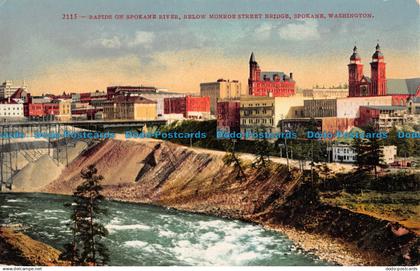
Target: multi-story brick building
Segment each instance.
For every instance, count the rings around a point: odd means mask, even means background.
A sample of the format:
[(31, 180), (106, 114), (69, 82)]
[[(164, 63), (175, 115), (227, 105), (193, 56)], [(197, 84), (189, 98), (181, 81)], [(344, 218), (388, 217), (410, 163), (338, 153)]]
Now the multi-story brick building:
[(200, 97), (186, 96), (184, 97), (164, 98), (164, 110), (165, 118), (174, 119), (180, 119), (184, 118), (191, 119), (210, 119), (210, 97)]
[(200, 96), (210, 96), (210, 110), (211, 114), (216, 114), (217, 101), (220, 99), (239, 99), (242, 90), (240, 81), (234, 80), (230, 81), (230, 80), (219, 79), (215, 82), (201, 83), (200, 86)]
[(224, 101), (217, 101), (217, 129), (221, 131), (228, 132), (240, 132), (240, 100), (226, 100)]
[(31, 119), (55, 119), (55, 116), (59, 115), (59, 103), (54, 103), (50, 102), (52, 103), (32, 103), (25, 105), (25, 116)]
[(393, 125), (397, 125), (402, 126), (406, 122), (407, 116), (407, 108), (403, 106), (360, 106), (360, 115), (358, 121), (358, 126), (362, 127), (371, 124), (377, 128), (382, 130), (386, 130), (390, 129)]
[(291, 72), (288, 76), (283, 72), (278, 71), (270, 72), (262, 72), (257, 62), (256, 62), (254, 54), (252, 52), (249, 62), (249, 68), (250, 72), (248, 81), (249, 95), (256, 96), (271, 96), (275, 97), (284, 96), (291, 96), (295, 94), (295, 82), (293, 79), (293, 75)]

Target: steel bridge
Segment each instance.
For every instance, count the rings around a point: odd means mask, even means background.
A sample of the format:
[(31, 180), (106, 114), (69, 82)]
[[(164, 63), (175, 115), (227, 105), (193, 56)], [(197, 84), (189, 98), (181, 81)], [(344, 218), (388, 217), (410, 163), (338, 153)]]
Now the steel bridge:
[(113, 129), (130, 128), (157, 127), (161, 126), (166, 125), (167, 121), (165, 120), (84, 120), (80, 121), (32, 121), (10, 122), (0, 122), (0, 127), (14, 127), (18, 128), (23, 127), (47, 127), (52, 125), (65, 126), (70, 126), (83, 129), (97, 131), (112, 131)]
[[(17, 166), (18, 152), (29, 162), (35, 162), (39, 157), (43, 155), (36, 147), (30, 150), (21, 148), (21, 144), (26, 141), (23, 138), (21, 143), (12, 136), (19, 137), (19, 134), (24, 135), (24, 138), (33, 138), (36, 132), (52, 134), (56, 133), (60, 134), (67, 130), (72, 132), (85, 131), (112, 132), (130, 129), (141, 130), (147, 129), (151, 131), (166, 124), (166, 120), (148, 120), (144, 121), (134, 120), (89, 120), (85, 121), (33, 121), (11, 122), (0, 122), (0, 192), (5, 188), (11, 190), (13, 185), (13, 179), (19, 171)], [(60, 162), (59, 153), (65, 151), (65, 163), (68, 164), (67, 147), (75, 145), (75, 141), (67, 138), (57, 138), (47, 137), (42, 148), (46, 148), (48, 153), (58, 165)], [(87, 139), (88, 143), (93, 140)]]

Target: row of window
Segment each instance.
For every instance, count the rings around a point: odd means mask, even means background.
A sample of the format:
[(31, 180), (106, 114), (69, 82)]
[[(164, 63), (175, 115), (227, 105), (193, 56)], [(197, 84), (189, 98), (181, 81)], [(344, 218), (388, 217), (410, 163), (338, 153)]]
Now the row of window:
[(354, 156), (350, 156), (344, 155), (346, 156), (337, 155), (339, 156), (335, 155), (334, 158), (335, 161), (352, 161), (354, 160)]
[(242, 119), (241, 122), (243, 124), (268, 124), (272, 125), (273, 123), (273, 119)]
[(0, 113), (0, 116), (23, 116), (23, 114), (22, 113), (18, 113), (12, 112), (13, 113), (8, 112), (10, 113)]
[(348, 154), (353, 153), (351, 149), (337, 149), (337, 153), (341, 153)]
[(7, 108), (2, 107), (1, 109), (0, 107), (0, 111), (2, 108), (2, 111), (9, 110), (22, 110), (22, 108), (10, 107), (5, 107)]
[(271, 111), (268, 111), (266, 109), (262, 109), (261, 111), (257, 109), (255, 110), (245, 110), (241, 111), (243, 112), (243, 115), (247, 116), (255, 114), (258, 114), (256, 115), (260, 114), (260, 112), (263, 114), (267, 114), (269, 112), (271, 113)]

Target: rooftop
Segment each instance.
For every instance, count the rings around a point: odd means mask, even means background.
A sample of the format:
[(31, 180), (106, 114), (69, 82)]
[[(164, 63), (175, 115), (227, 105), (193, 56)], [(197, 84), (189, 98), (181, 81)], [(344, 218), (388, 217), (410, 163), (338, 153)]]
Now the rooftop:
[(397, 94), (415, 95), (420, 86), (420, 78), (412, 78), (408, 79), (387, 79), (387, 93), (388, 95)]
[(114, 102), (117, 103), (122, 103), (127, 102), (139, 104), (155, 104), (156, 102), (145, 98), (140, 96), (120, 96), (122, 95), (114, 97)]
[(280, 80), (280, 81), (284, 81), (283, 79), (284, 75), (286, 80), (290, 80), (290, 77), (283, 72), (279, 71), (269, 71), (265, 72), (263, 71), (262, 70), (260, 79), (264, 80), (264, 77), (270, 79), (270, 81), (274, 81), (275, 76), (278, 76)]
[(380, 110), (395, 111), (404, 110), (407, 108), (403, 106), (360, 106), (363, 107), (376, 110)]

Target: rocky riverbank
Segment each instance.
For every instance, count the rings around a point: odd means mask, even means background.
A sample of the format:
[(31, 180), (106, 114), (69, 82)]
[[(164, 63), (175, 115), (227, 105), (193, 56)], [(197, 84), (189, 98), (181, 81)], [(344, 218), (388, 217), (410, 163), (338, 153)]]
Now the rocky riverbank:
[(70, 194), (81, 181), (79, 173), (81, 169), (91, 164), (95, 164), (100, 174), (104, 176), (104, 194), (109, 198), (117, 200), (154, 204), (193, 212), (197, 212), (255, 222), (283, 232), (305, 249), (310, 250), (322, 258), (344, 265), (371, 265), (416, 264), (419, 260), (416, 249), (419, 238), (410, 231), (404, 236), (395, 236), (388, 222), (319, 203), (315, 189), (307, 184), (297, 170), (293, 170), (291, 178), (287, 178), (287, 170), (284, 165), (272, 164), (269, 176), (262, 177), (259, 172), (250, 166), (250, 160), (244, 160), (246, 179), (238, 180), (236, 169), (223, 163), (224, 152), (211, 152), (183, 147), (166, 142), (151, 140), (128, 141), (108, 140), (86, 150), (65, 169), (57, 179), (40, 190), (42, 192)]
[(60, 251), (39, 241), (33, 239), (12, 227), (0, 227), (0, 265), (18, 265), (51, 266), (57, 266), (68, 265), (64, 262), (59, 260)]

